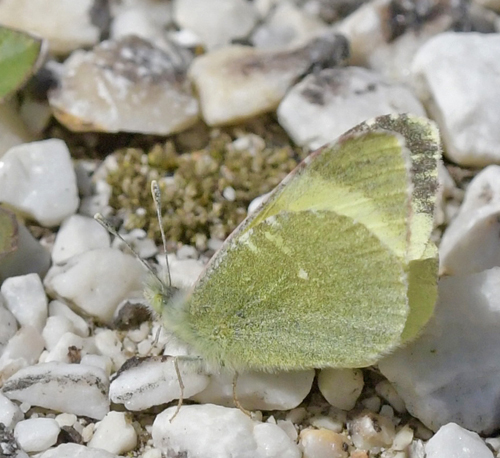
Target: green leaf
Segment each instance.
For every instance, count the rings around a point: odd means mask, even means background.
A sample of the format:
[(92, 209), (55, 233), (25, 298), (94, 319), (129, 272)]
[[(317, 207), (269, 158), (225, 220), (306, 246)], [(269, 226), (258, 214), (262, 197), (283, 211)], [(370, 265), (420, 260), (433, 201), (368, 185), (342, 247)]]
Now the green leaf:
[(26, 33), (12, 29), (0, 26), (0, 101), (23, 85), (27, 80), (38, 68), (42, 59), (44, 52), (43, 40)]

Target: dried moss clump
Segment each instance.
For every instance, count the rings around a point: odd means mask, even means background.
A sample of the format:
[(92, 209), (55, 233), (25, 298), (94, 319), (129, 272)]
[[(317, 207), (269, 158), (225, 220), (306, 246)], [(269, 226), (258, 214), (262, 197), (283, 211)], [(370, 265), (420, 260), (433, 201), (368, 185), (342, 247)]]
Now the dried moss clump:
[(157, 144), (147, 153), (135, 148), (127, 148), (114, 153), (118, 166), (107, 176), (113, 190), (110, 205), (119, 209), (127, 229), (142, 227), (159, 243), (160, 235), (150, 191), (150, 184), (153, 179), (159, 180), (163, 207), (163, 224), (168, 240), (197, 245), (201, 249), (205, 249), (208, 238), (225, 239), (245, 217), (248, 205), (252, 199), (272, 190), (296, 165), (304, 153), (287, 145), (268, 147), (262, 138), (251, 133), (235, 140), (228, 132), (218, 132), (204, 149), (180, 155), (171, 140), (163, 145)]

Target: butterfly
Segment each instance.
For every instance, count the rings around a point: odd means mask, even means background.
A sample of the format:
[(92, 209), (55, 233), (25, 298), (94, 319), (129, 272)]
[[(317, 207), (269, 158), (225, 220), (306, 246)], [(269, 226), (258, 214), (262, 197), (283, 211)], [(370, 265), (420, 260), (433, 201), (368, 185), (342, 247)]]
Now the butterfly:
[(438, 165), (441, 155), (439, 134), (435, 124), (427, 119), (407, 114), (381, 116), (356, 126), (332, 143), (312, 153), (276, 187), (268, 199), (242, 222), (213, 257), (196, 283), (189, 291), (175, 292), (168, 281), (153, 280), (145, 291), (153, 308), (161, 316), (165, 327), (202, 357), (209, 367), (237, 372), (252, 370), (272, 372), (316, 368), (357, 368), (369, 366), (417, 335), (432, 314), (437, 297), (438, 251), (431, 238), (438, 187)]

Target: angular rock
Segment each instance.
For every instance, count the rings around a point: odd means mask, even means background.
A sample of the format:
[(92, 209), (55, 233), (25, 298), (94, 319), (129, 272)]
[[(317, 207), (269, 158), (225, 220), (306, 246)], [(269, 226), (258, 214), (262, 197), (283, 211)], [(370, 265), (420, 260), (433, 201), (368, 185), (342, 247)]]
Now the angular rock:
[(275, 9), (267, 16), (263, 24), (258, 27), (252, 35), (251, 40), (252, 44), (257, 48), (270, 49), (274, 49), (304, 45), (308, 41), (327, 31), (328, 27), (321, 19), (309, 14), (290, 1), (282, 1), (277, 4)]
[(279, 426), (269, 423), (262, 423), (254, 421), (237, 409), (211, 405), (184, 405), (172, 423), (170, 420), (177, 407), (168, 408), (155, 418), (152, 429), (153, 444), (167, 454), (174, 456), (195, 456), (199, 458), (229, 458), (233, 457), (250, 458), (301, 458), (301, 453), (296, 444)]
[(98, 425), (91, 440), (88, 443), (89, 447), (105, 450), (109, 452), (122, 455), (133, 450), (137, 444), (137, 433), (125, 413), (112, 411), (108, 413)]
[(472, 180), (467, 189), (464, 200), (456, 217), (445, 230), (439, 247), (440, 261), (440, 271), (442, 275), (453, 275), (475, 273), (500, 265), (500, 247), (498, 243), (498, 235), (500, 231), (500, 166), (492, 165), (483, 170)]
[(348, 67), (346, 68), (329, 68), (309, 75), (291, 89), (284, 98), (278, 108), (278, 120), (296, 144), (313, 150), (336, 139), (341, 134), (365, 120), (377, 116), (392, 113), (411, 113), (425, 117), (425, 110), (419, 101), (406, 86), (392, 83), (372, 71), (358, 67)]
[(490, 432), (500, 427), (500, 413), (498, 409), (498, 400), (500, 396), (500, 385), (496, 382), (500, 376), (500, 335), (498, 331), (500, 324), (500, 266), (477, 274), (446, 277), (441, 280), (435, 313), (418, 339), (380, 361), (379, 368), (392, 384), (405, 403), (408, 411), (433, 431), (450, 422), (454, 422), (465, 428), (478, 432)]
[(102, 419), (109, 410), (108, 390), (109, 382), (105, 372), (97, 367), (54, 362), (50, 362), (24, 368), (8, 379), (3, 386), (3, 394), (9, 398), (32, 405), (67, 413), (71, 413), (96, 419)]
[[(77, 2), (70, 0), (5, 0), (0, 3), (0, 23), (7, 26), (36, 33), (49, 41), (51, 53), (64, 54), (78, 48), (91, 46), (98, 42), (102, 30), (106, 25), (106, 19), (109, 15), (107, 1), (87, 0), (81, 0)], [(95, 20), (100, 19), (101, 25)]]
[(65, 264), (61, 266), (53, 266), (47, 274), (44, 281), (48, 294), (65, 302), (84, 313), (101, 321), (110, 323), (114, 313), (120, 302), (128, 297), (142, 295), (143, 280), (146, 273), (144, 268), (137, 259), (118, 250), (107, 248), (102, 248), (89, 251), (73, 257)]
[(426, 458), (440, 458), (444, 456), (462, 458), (494, 458), (494, 455), (481, 438), (475, 433), (467, 430), (454, 423), (448, 423), (440, 428), (437, 432), (428, 442), (425, 447)]
[(275, 109), (289, 88), (312, 67), (331, 66), (338, 64), (347, 58), (348, 48), (346, 40), (341, 35), (327, 35), (312, 41), (301, 48), (288, 51), (267, 51), (239, 45), (229, 46), (196, 58), (189, 71), (189, 76), (196, 87), (200, 99), (201, 109), (205, 122), (210, 125), (220, 125), (234, 123)]
[(184, 74), (191, 58), (188, 52), (172, 45), (168, 53), (145, 40), (135, 36), (127, 36), (119, 40), (102, 42), (91, 51), (75, 51), (65, 62), (60, 84), (57, 88), (49, 92), (49, 102), (58, 120), (73, 131), (136, 132), (160, 135), (167, 135), (181, 131), (195, 124), (198, 119), (198, 103)]
[[(110, 386), (110, 399), (115, 403), (123, 404), (128, 410), (144, 410), (156, 405), (167, 403), (180, 397), (180, 383), (174, 365), (174, 357), (150, 357), (145, 359), (139, 358), (129, 360), (120, 370), (113, 379)], [(195, 364), (184, 361), (179, 357), (178, 364), (184, 386), (184, 396), (187, 398), (205, 389), (209, 383), (209, 376), (203, 373)]]
[(0, 201), (9, 204), (37, 221), (44, 226), (54, 226), (59, 224), (67, 217), (76, 212), (79, 203), (75, 172), (71, 160), (69, 151), (65, 143), (58, 139), (50, 139), (16, 146), (10, 149), (0, 160)]
[(30, 453), (35, 452), (45, 451), (56, 443), (61, 429), (56, 421), (50, 418), (33, 418), (31, 419), (23, 420), (16, 424), (14, 431), (14, 436), (23, 450)]
[[(315, 372), (311, 371), (280, 372), (273, 374), (261, 372), (246, 372), (239, 375), (236, 385), (236, 394), (238, 402), (245, 408), (249, 410), (287, 410), (297, 407), (310, 392)], [(212, 403), (230, 407), (234, 407), (233, 384), (233, 375), (221, 373), (211, 375), (210, 383), (206, 389), (190, 398), (196, 401), (205, 404)]]
[(444, 151), (449, 159), (463, 166), (480, 167), (495, 163), (500, 163), (500, 113), (498, 109), (500, 102), (500, 92), (498, 88), (498, 75), (500, 71), (500, 34), (458, 33), (449, 32), (438, 35), (429, 41), (419, 50), (412, 64), (412, 74), (422, 99), (431, 115), (439, 125), (444, 144)]
[(5, 280), (2, 285), (0, 290), (5, 300), (5, 304), (15, 317), (21, 326), (34, 326), (40, 333), (45, 325), (48, 313), (48, 301), (40, 277), (36, 274), (23, 275), (25, 276), (11, 277)]
[(75, 214), (66, 219), (62, 224), (57, 234), (52, 251), (52, 259), (55, 265), (63, 263), (73, 256), (97, 248), (106, 248), (110, 246), (110, 236), (107, 230), (93, 219), (82, 215)]
[(199, 37), (206, 48), (211, 49), (229, 44), (232, 40), (244, 38), (250, 33), (257, 21), (257, 15), (252, 3), (241, 0), (211, 0), (209, 3), (204, 0), (175, 0), (173, 3), (173, 10), (175, 22), (182, 28), (188, 29), (193, 32)]

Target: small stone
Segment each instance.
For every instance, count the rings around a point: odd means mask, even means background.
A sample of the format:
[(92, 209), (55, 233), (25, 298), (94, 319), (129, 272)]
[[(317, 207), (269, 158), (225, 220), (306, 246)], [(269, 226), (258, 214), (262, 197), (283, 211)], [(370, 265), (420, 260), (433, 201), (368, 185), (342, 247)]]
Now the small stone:
[(278, 108), (278, 118), (280, 123), (295, 143), (313, 150), (331, 142), (346, 131), (369, 118), (391, 113), (411, 113), (425, 117), (425, 110), (419, 101), (405, 85), (393, 83), (374, 72), (360, 67), (348, 67), (346, 68), (329, 68), (309, 75), (289, 91)]
[(74, 333), (82, 337), (87, 337), (89, 334), (89, 326), (87, 322), (82, 317), (77, 314), (66, 305), (62, 301), (54, 300), (49, 303), (49, 313), (50, 317), (62, 317), (67, 319), (71, 321)]
[(204, 0), (174, 0), (173, 5), (174, 18), (176, 23), (182, 28), (188, 29), (195, 33), (201, 40), (207, 49), (211, 49), (229, 44), (232, 40), (237, 39), (245, 38), (253, 28), (257, 20), (257, 15), (252, 3), (247, 2), (243, 0), (212, 0), (208, 3)]
[(90, 448), (83, 445), (69, 443), (67, 444), (62, 444), (55, 448), (49, 450), (40, 455), (39, 458), (119, 458), (119, 456), (113, 453), (110, 453), (104, 450)]
[(97, 353), (97, 349), (93, 337), (83, 338), (70, 332), (67, 332), (61, 336), (57, 343), (44, 358), (44, 362), (57, 361), (67, 363), (80, 363), (82, 357), (88, 354), (93, 354)]
[(320, 391), (328, 402), (333, 406), (345, 410), (351, 410), (355, 405), (364, 385), (363, 374), (361, 370), (353, 369), (322, 369), (318, 376), (318, 384)]
[(500, 323), (500, 300), (497, 293), (500, 282), (500, 266), (476, 274), (455, 276), (441, 278), (438, 287), (438, 300), (434, 314), (418, 339), (379, 362), (380, 371), (392, 384), (404, 401), (409, 412), (434, 431), (451, 421), (471, 430), (486, 433), (498, 429), (500, 418), (496, 402), (500, 395), (500, 388), (496, 381), (500, 375), (499, 355), (500, 337), (498, 330)]
[(33, 326), (41, 333), (46, 321), (48, 312), (48, 302), (40, 277), (36, 274), (30, 274), (22, 276), (7, 278), (3, 283), (0, 290), (5, 300), (5, 304), (22, 326)]
[(109, 411), (108, 388), (109, 384), (107, 376), (101, 369), (91, 366), (84, 366), (80, 364), (70, 364), (53, 362), (39, 364), (22, 369), (5, 381), (3, 388), (3, 394), (11, 399), (54, 410), (97, 419), (102, 419)]
[(177, 250), (176, 255), (177, 259), (180, 260), (193, 259), (197, 259), (198, 257), (198, 252), (195, 247), (188, 245), (183, 245), (182, 247)]
[(320, 429), (328, 429), (337, 433), (339, 433), (343, 431), (346, 421), (346, 415), (345, 411), (341, 410), (336, 410), (332, 413), (330, 408), (329, 415), (321, 415), (313, 417), (309, 420), (309, 424), (314, 427)]
[(480, 437), (475, 433), (467, 430), (454, 423), (448, 423), (440, 428), (437, 432), (428, 442), (425, 446), (426, 458), (441, 458), (446, 456), (450, 457), (465, 458), (494, 458), (494, 455)]
[(443, 140), (445, 153), (449, 159), (463, 166), (479, 167), (500, 162), (500, 133), (498, 127), (500, 120), (498, 109), (500, 102), (500, 94), (497, 75), (500, 71), (500, 34), (460, 33), (447, 32), (439, 35), (430, 40), (419, 50), (412, 64), (412, 71), (415, 82), (431, 116), (438, 122)]
[(165, 31), (172, 23), (171, 3), (157, 2), (154, 0), (146, 0), (138, 2), (124, 2), (114, 5), (114, 16), (110, 31), (110, 38), (117, 40), (126, 36), (134, 35), (149, 41), (159, 47), (168, 46), (165, 39)]
[(392, 446), (393, 450), (403, 451), (407, 449), (412, 442), (414, 437), (414, 433), (410, 426), (407, 425), (402, 428), (398, 430), (394, 439)]
[(55, 265), (63, 263), (73, 256), (97, 248), (108, 248), (110, 245), (110, 236), (107, 230), (98, 223), (92, 218), (76, 214), (69, 217), (62, 224), (57, 234), (52, 251), (52, 259)]
[[(263, 372), (244, 372), (239, 375), (236, 386), (236, 394), (238, 402), (245, 408), (249, 410), (287, 410), (297, 407), (310, 392), (315, 373), (311, 371), (298, 371), (280, 372), (272, 374)], [(206, 389), (190, 398), (201, 403), (210, 403), (234, 407), (233, 384), (233, 375), (224, 373), (210, 375), (210, 383)]]
[(499, 220), (500, 214), (500, 166), (490, 165), (477, 174), (468, 186), (464, 199), (457, 216), (446, 229), (443, 235), (439, 250), (440, 258), (440, 274), (455, 275), (480, 272), (489, 268), (500, 265), (500, 248), (498, 244), (498, 234), (500, 230), (500, 224)]
[(45, 326), (42, 332), (42, 336), (45, 342), (45, 348), (50, 351), (56, 346), (63, 335), (70, 332), (73, 332), (75, 329), (72, 322), (67, 318), (63, 316), (54, 316), (48, 318)]
[(123, 346), (121, 341), (117, 332), (110, 329), (95, 329), (95, 344), (98, 350), (99, 354), (109, 357), (113, 364), (114, 371), (119, 370), (125, 362), (127, 358), (123, 352)]
[(349, 424), (349, 429), (352, 440), (356, 448), (368, 451), (374, 451), (389, 447), (392, 445), (395, 435), (395, 428), (392, 422), (387, 418), (381, 415), (370, 412), (362, 412), (353, 419)]
[(33, 364), (38, 360), (44, 348), (44, 341), (37, 329), (31, 326), (22, 326), (17, 332), (8, 342), (0, 358), (0, 380), (4, 379), (9, 377), (20, 369)]
[(376, 385), (375, 388), (376, 393), (384, 399), (399, 413), (406, 413), (406, 408), (404, 402), (400, 397), (397, 392), (388, 380), (383, 380)]
[(17, 422), (23, 419), (23, 414), (17, 405), (10, 400), (1, 393), (0, 394), (0, 424), (6, 425), (4, 426), (9, 429), (13, 429)]
[[(168, 258), (171, 279), (172, 281), (172, 286), (182, 289), (189, 289), (197, 280), (204, 269), (204, 264), (200, 261), (196, 259), (179, 259), (174, 255), (169, 255)], [(165, 269), (165, 256), (157, 256), (157, 260), (164, 271)]]
[[(98, 42), (101, 32), (101, 28), (104, 28), (106, 21), (99, 27), (94, 20), (97, 11), (101, 20), (109, 15), (107, 2), (98, 2), (94, 0), (81, 0), (76, 3), (71, 0), (40, 0), (33, 2), (29, 0), (8, 0), (0, 2), (0, 21), (3, 25), (35, 33), (48, 40), (51, 52), (59, 54), (65, 54), (77, 48), (91, 46)], [(100, 12), (95, 8), (100, 5)]]
[(73, 131), (136, 132), (160, 135), (167, 135), (181, 131), (195, 124), (198, 119), (198, 103), (185, 76), (191, 55), (186, 51), (173, 45), (167, 52), (136, 36), (128, 36), (118, 40), (103, 41), (91, 51), (76, 51), (65, 61), (62, 77), (59, 86), (49, 92), (49, 102), (58, 120)]
[[(128, 361), (113, 378), (110, 387), (110, 399), (115, 403), (124, 404), (127, 409), (136, 411), (148, 409), (153, 406), (167, 403), (180, 397), (180, 383), (175, 369), (173, 357), (150, 357), (148, 358), (135, 358)], [(205, 374), (194, 363), (178, 358), (178, 364), (184, 386), (184, 397), (187, 398), (205, 389), (209, 383), (209, 377)]]
[(2, 353), (4, 348), (7, 344), (10, 338), (15, 335), (18, 328), (17, 322), (14, 316), (8, 309), (4, 307), (4, 301), (0, 295), (0, 357)]
[(27, 452), (38, 452), (46, 450), (56, 443), (57, 441), (60, 430), (58, 423), (54, 419), (46, 418), (34, 418), (21, 421), (15, 426), (14, 432), (14, 436), (22, 449)]
[(97, 367), (103, 370), (109, 377), (111, 374), (113, 367), (112, 361), (108, 356), (92, 354), (89, 354), (82, 356), (80, 364), (84, 365)]
[(173, 456), (195, 456), (199, 458), (225, 458), (249, 456), (253, 458), (301, 458), (301, 453), (297, 446), (279, 426), (269, 423), (260, 423), (252, 420), (238, 409), (224, 407), (213, 405), (184, 405), (180, 410), (174, 421), (170, 420), (178, 407), (170, 407), (157, 416), (153, 424), (152, 431), (153, 442), (155, 447)]
[(251, 38), (252, 44), (258, 48), (272, 49), (299, 46), (303, 45), (308, 41), (327, 31), (327, 25), (320, 19), (309, 14), (290, 1), (282, 1), (277, 4), (275, 9), (267, 16), (263, 24), (256, 29)]
[(349, 456), (348, 451), (348, 444), (345, 436), (327, 429), (305, 429), (300, 433), (299, 446), (303, 452), (303, 458), (346, 458)]
[(347, 55), (347, 41), (340, 35), (328, 35), (317, 39), (302, 47), (288, 51), (266, 51), (247, 46), (232, 45), (196, 58), (190, 68), (189, 75), (199, 94), (201, 109), (205, 122), (211, 126), (235, 123), (274, 110), (295, 81), (312, 67), (331, 65), (337, 65), (343, 61)]
[(133, 450), (137, 444), (137, 434), (134, 428), (128, 419), (126, 414), (122, 412), (112, 412), (107, 414), (98, 424), (92, 438), (87, 445), (90, 447), (105, 450), (111, 453), (122, 455)]
[(129, 297), (142, 295), (143, 281), (145, 270), (138, 260), (131, 256), (111, 248), (103, 248), (90, 251), (71, 257), (65, 265), (51, 267), (44, 281), (47, 290), (50, 295), (63, 301), (71, 303), (75, 308), (90, 316), (107, 323), (111, 322), (116, 309), (121, 301)]
[(11, 148), (0, 160), (0, 201), (8, 204), (36, 220), (43, 226), (56, 226), (76, 211), (79, 202), (76, 181), (76, 177), (68, 148), (62, 140), (56, 139), (50, 139), (37, 142), (28, 143)]
[(71, 427), (77, 422), (77, 418), (76, 415), (72, 414), (62, 413), (64, 414), (60, 414), (55, 417), (55, 420), (61, 428), (64, 427)]

